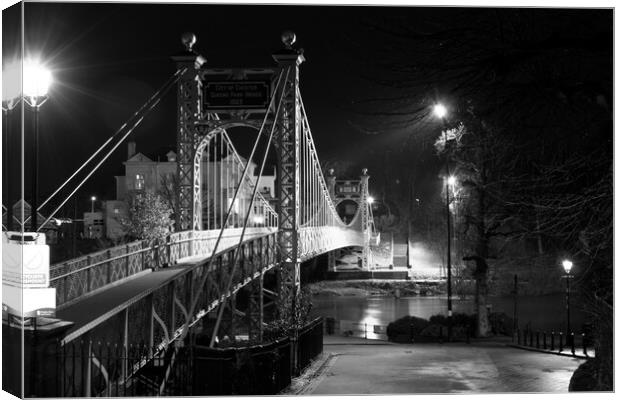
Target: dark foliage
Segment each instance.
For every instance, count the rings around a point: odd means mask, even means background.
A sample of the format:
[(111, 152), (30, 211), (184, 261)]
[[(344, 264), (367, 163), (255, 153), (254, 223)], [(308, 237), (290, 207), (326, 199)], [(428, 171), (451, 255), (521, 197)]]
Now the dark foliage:
[[(448, 106), (449, 112), (444, 129), (450, 131), (451, 147), (440, 141), (437, 148), (442, 159), (449, 153), (454, 172), (461, 183), (456, 224), (472, 254), (488, 260), (491, 276), (512, 244), (519, 244), (512, 251), (525, 259), (554, 258), (558, 269), (563, 258), (571, 258), (574, 263), (575, 287), (583, 298), (594, 326), (598, 388), (612, 389), (613, 361), (612, 341), (613, 337), (613, 119), (613, 11), (600, 9), (535, 9), (451, 8), (440, 13), (429, 9), (405, 10), (387, 21), (369, 23), (369, 37), (364, 46), (384, 43), (384, 55), (365, 60), (367, 77), (383, 87), (382, 95), (360, 102), (360, 111), (367, 112), (370, 121), (390, 128), (416, 132), (417, 136), (412, 142), (421, 147), (426, 140), (420, 136), (437, 137), (442, 124), (432, 117), (432, 105), (440, 100)], [(404, 156), (411, 156), (413, 151), (404, 150)]]
[(598, 362), (594, 359), (587, 361), (579, 366), (571, 378), (569, 385), (569, 391), (593, 391), (597, 390), (597, 380)]
[[(457, 327), (461, 327), (468, 330), (470, 335), (473, 336), (475, 335), (475, 330), (477, 322), (477, 318), (475, 314), (453, 313), (452, 318), (452, 323), (453, 329)], [(430, 317), (429, 321), (434, 324), (443, 325), (441, 326), (448, 327), (448, 317), (441, 314), (437, 314)]]
[(419, 335), (429, 324), (428, 320), (422, 318), (411, 316), (405, 316), (388, 324), (386, 331), (389, 340), (394, 341), (399, 341), (397, 337), (406, 337), (410, 339), (413, 336)]
[(499, 312), (495, 312), (488, 315), (491, 333), (498, 335), (512, 335), (514, 327), (514, 319), (510, 317), (504, 313)]

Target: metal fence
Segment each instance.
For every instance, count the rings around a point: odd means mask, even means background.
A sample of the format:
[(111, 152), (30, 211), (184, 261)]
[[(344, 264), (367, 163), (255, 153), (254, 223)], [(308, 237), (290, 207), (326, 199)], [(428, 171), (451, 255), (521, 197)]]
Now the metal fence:
[(323, 318), (317, 318), (298, 332), (293, 348), (295, 349), (297, 356), (296, 358), (297, 364), (294, 368), (295, 371), (300, 372), (309, 366), (313, 359), (314, 359), (323, 352)]
[(521, 346), (561, 353), (568, 353), (574, 356), (582, 354), (586, 357), (594, 357), (594, 352), (591, 336), (584, 332), (580, 333), (571, 332), (568, 336), (563, 331), (535, 331), (531, 329), (524, 329), (522, 330), (516, 330), (513, 336), (513, 343)]
[(244, 395), (271, 395), (276, 394), (290, 384), (292, 375), (291, 366), (291, 343), (289, 338), (285, 338), (266, 345), (261, 345), (244, 348), (215, 349), (204, 346), (196, 346), (193, 351), (194, 373), (193, 377), (192, 394), (196, 396), (213, 395), (232, 395), (237, 394)]
[[(323, 322), (321, 318), (311, 322), (298, 332), (297, 338), (292, 340), (288, 337), (267, 344), (241, 348), (211, 348), (206, 346), (196, 345), (182, 347), (170, 346), (166, 349), (149, 347), (143, 344), (124, 346), (115, 344), (86, 341), (74, 341), (62, 346), (58, 342), (52, 354), (56, 357), (56, 373), (41, 371), (43, 375), (56, 377), (54, 382), (45, 384), (45, 390), (35, 390), (32, 395), (38, 397), (122, 397), (145, 396), (264, 395), (274, 395), (290, 385), (292, 377), (307, 367), (323, 351)], [(293, 359), (297, 360), (297, 366), (293, 365)]]
[[(124, 346), (80, 341), (76, 341), (59, 347), (58, 354), (56, 392), (51, 395), (55, 397), (119, 397), (177, 395), (190, 395), (192, 380), (191, 353), (189, 348), (181, 348), (175, 353), (172, 347), (165, 351), (155, 348), (150, 348), (144, 344)], [(166, 383), (165, 390), (161, 390), (161, 381), (174, 354), (174, 367)]]
[(325, 319), (325, 333), (329, 335), (338, 335), (363, 338), (373, 340), (386, 340), (388, 339), (386, 331), (387, 326), (378, 324), (361, 322), (348, 320), (339, 320), (329, 317)]

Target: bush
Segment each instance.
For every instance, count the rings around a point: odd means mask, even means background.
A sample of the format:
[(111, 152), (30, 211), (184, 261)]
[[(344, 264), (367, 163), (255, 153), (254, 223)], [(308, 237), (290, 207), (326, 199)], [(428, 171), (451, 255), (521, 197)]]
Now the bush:
[(584, 363), (579, 366), (572, 376), (569, 385), (569, 391), (593, 391), (597, 390), (597, 365), (595, 359), (590, 359)]
[[(467, 328), (470, 336), (474, 336), (476, 330), (477, 318), (476, 314), (453, 313), (452, 317), (453, 337), (465, 337)], [(429, 323), (434, 324), (441, 325), (445, 327), (445, 332), (447, 332), (448, 320), (447, 316), (441, 314), (430, 316)]]
[(435, 338), (444, 337), (444, 339), (447, 335), (447, 329), (445, 325), (434, 323), (430, 323), (427, 327), (420, 332), (420, 336), (425, 337), (431, 337)]
[(386, 331), (389, 341), (402, 341), (401, 339), (405, 337), (411, 340), (411, 336), (419, 335), (429, 324), (429, 321), (425, 320), (425, 319), (412, 316), (406, 316), (388, 324)]
[(502, 312), (495, 312), (489, 314), (489, 325), (492, 333), (496, 335), (512, 335), (514, 327), (514, 319)]

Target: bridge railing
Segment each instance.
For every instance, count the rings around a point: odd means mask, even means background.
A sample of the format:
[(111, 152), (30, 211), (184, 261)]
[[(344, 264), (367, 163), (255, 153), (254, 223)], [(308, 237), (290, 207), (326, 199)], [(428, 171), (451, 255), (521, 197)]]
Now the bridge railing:
[[(61, 344), (78, 343), (84, 348), (87, 360), (100, 344), (119, 344), (118, 354), (130, 355), (130, 344), (135, 344), (151, 350), (139, 359), (133, 358), (126, 359), (122, 365), (117, 366), (117, 372), (113, 373), (105, 368), (100, 362), (95, 363), (89, 368), (80, 368), (65, 372), (65, 380), (78, 384), (70, 395), (93, 396), (96, 388), (93, 382), (102, 380), (105, 387), (116, 385), (118, 378), (122, 380), (136, 376), (150, 361), (163, 357), (168, 346), (180, 337), (184, 325), (187, 321), (191, 327), (199, 322), (201, 317), (212, 311), (223, 301), (249, 283), (276, 265), (276, 232), (243, 240), (239, 249), (240, 255), (233, 264), (236, 247), (231, 247), (217, 251), (212, 264), (204, 260), (189, 265), (156, 287), (137, 293), (130, 299), (97, 318), (90, 323), (70, 332), (62, 339)], [(192, 295), (196, 290), (200, 290), (197, 315), (187, 315), (192, 301)], [(203, 288), (197, 287), (206, 273), (208, 279)], [(231, 277), (234, 284), (229, 289), (226, 284)], [(230, 323), (234, 324), (231, 313)]]
[(335, 249), (351, 246), (363, 246), (365, 238), (364, 233), (354, 229), (343, 227), (318, 226), (320, 227), (303, 227), (299, 229), (299, 257), (303, 260), (307, 260), (316, 256)]
[[(174, 233), (163, 239), (155, 241), (137, 241), (114, 247), (54, 265), (50, 269), (50, 287), (56, 288), (56, 301), (57, 307), (66, 306), (87, 294), (142, 272), (168, 265), (181, 262), (192, 257), (211, 255), (220, 230), (209, 231), (187, 231)], [(237, 228), (225, 229), (218, 249), (226, 249), (237, 244), (242, 228)], [(273, 232), (275, 228), (247, 228), (244, 237), (248, 239)]]

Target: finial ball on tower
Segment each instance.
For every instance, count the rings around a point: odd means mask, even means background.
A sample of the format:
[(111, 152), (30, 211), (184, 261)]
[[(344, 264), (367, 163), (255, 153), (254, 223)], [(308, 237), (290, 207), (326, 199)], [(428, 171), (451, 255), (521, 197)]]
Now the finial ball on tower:
[(362, 171), (362, 175), (367, 175), (368, 171), (368, 170), (367, 168), (363, 168)]
[(294, 32), (290, 30), (287, 30), (282, 33), (281, 38), (281, 39), (283, 43), (286, 47), (287, 49), (291, 49), (296, 40), (296, 36)]
[(192, 51), (192, 48), (194, 44), (195, 44), (197, 39), (195, 34), (191, 32), (186, 32), (182, 34), (181, 39), (181, 40), (187, 51)]

